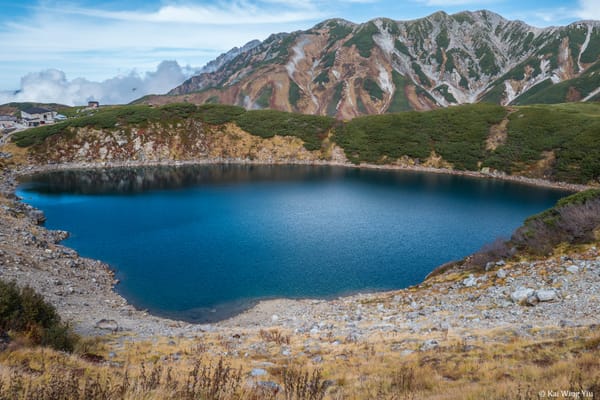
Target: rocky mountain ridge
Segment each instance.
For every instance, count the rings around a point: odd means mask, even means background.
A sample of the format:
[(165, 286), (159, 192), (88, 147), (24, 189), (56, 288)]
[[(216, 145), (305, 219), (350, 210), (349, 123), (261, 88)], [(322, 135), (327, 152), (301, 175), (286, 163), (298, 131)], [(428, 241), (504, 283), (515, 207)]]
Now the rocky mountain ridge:
[(327, 20), (306, 31), (274, 34), (261, 43), (253, 42), (220, 57), (204, 72), (191, 78), (165, 96), (150, 96), (139, 101), (154, 104), (162, 104), (184, 100), (196, 103), (220, 103), (241, 105), (250, 109), (271, 108), (308, 114), (331, 115), (345, 120), (359, 115), (414, 110), (424, 110), (453, 105), (485, 101), (504, 105), (577, 101), (595, 101), (600, 99), (600, 21), (581, 21), (562, 27), (536, 28), (519, 21), (510, 21), (492, 12), (483, 10), (449, 15), (443, 12), (437, 12), (425, 18), (409, 21), (396, 21), (380, 18), (359, 25), (340, 19)]

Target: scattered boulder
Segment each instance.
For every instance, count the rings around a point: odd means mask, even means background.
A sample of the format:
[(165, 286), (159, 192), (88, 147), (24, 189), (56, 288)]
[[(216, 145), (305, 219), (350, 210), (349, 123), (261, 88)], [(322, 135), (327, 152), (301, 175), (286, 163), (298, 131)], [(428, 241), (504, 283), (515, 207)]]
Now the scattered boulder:
[(567, 266), (566, 269), (567, 272), (572, 273), (574, 274), (579, 272), (579, 267), (578, 267), (575, 265), (569, 265), (571, 266)]
[(534, 295), (535, 291), (533, 289), (525, 288), (519, 288), (513, 292), (510, 296), (511, 300), (515, 303), (521, 303), (525, 301), (530, 297)]
[(27, 215), (36, 225), (40, 225), (46, 221), (46, 217), (42, 211), (37, 209), (30, 208), (28, 209), (27, 210)]
[(477, 277), (476, 279), (471, 273), (468, 278), (464, 279), (463, 282), (462, 282), (465, 287), (472, 287), (477, 285), (478, 281)]
[(260, 381), (256, 383), (256, 387), (257, 387), (266, 391), (271, 392), (274, 394), (276, 394), (282, 390), (281, 386), (278, 384), (274, 382), (270, 381)]
[(535, 293), (531, 294), (533, 295), (528, 296), (526, 300), (526, 304), (530, 306), (534, 306), (538, 304), (539, 302), (539, 300)]
[(259, 376), (263, 376), (267, 374), (267, 371), (261, 368), (255, 368), (251, 370), (250, 375), (253, 377)]
[(119, 329), (119, 325), (118, 325), (117, 321), (110, 319), (102, 319), (97, 322), (95, 326), (97, 329), (108, 330), (115, 332)]
[(502, 279), (506, 278), (507, 274), (503, 269), (501, 269), (496, 272), (496, 277), (500, 279)]
[(420, 347), (420, 351), (428, 351), (436, 348), (439, 347), (439, 343), (437, 340), (433, 339), (430, 339), (423, 342)]
[(535, 292), (536, 296), (540, 302), (549, 302), (554, 301), (558, 299), (558, 294), (556, 290), (552, 289), (540, 289)]

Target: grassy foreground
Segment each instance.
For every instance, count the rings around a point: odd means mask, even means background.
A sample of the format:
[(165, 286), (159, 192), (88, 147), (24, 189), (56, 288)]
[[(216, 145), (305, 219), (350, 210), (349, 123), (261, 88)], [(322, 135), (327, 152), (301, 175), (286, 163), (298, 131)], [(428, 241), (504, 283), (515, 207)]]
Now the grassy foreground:
[[(133, 342), (120, 349), (115, 361), (104, 361), (111, 343), (98, 343), (94, 345), (99, 354), (82, 356), (66, 354), (43, 348), (16, 348), (0, 353), (0, 398), (5, 399), (229, 399), (468, 399), (537, 399), (547, 397), (550, 392), (593, 393), (593, 397), (600, 396), (600, 337), (595, 330), (571, 329), (556, 333), (543, 340), (522, 339), (509, 332), (499, 332), (494, 341), (451, 337), (438, 339), (442, 344), (438, 349), (405, 355), (388, 350), (392, 342), (384, 341), (362, 344), (341, 344), (335, 354), (324, 355), (324, 362), (315, 367), (309, 360), (296, 359), (280, 364), (282, 356), (276, 354), (280, 346), (273, 342), (269, 343), (269, 354), (260, 359), (246, 360), (227, 355), (217, 357), (215, 353), (227, 354), (235, 345), (236, 339), (232, 337), (208, 337), (196, 340), (160, 339), (154, 342)], [(264, 367), (271, 381), (252, 377), (251, 364), (259, 361), (279, 363)], [(303, 339), (292, 334), (290, 339), (292, 343)]]

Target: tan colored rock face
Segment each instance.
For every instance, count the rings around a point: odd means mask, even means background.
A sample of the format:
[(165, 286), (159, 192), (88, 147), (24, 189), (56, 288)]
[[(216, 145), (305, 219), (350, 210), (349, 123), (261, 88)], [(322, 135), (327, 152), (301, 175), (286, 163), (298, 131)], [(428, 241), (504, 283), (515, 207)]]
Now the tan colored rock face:
[(290, 136), (275, 136), (271, 138), (263, 138), (249, 134), (232, 123), (216, 127), (194, 120), (188, 120), (183, 124), (173, 127), (164, 127), (157, 125), (152, 125), (147, 128), (135, 128), (111, 131), (83, 128), (73, 131), (70, 137), (58, 135), (53, 136), (32, 151), (31, 156), (34, 160), (42, 163), (105, 162), (123, 162), (130, 161), (157, 162), (169, 160), (190, 161), (224, 161), (246, 160), (271, 163), (286, 162), (309, 162), (323, 160), (343, 161), (343, 152), (337, 148), (328, 139), (321, 151), (307, 151), (301, 139)]

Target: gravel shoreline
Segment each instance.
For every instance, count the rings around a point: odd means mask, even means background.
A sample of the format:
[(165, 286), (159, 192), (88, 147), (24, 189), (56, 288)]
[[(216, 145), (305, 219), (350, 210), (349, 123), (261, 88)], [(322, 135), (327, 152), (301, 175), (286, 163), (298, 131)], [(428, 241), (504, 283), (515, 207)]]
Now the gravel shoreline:
[[(232, 163), (251, 163), (244, 160), (218, 160), (201, 162), (90, 163), (32, 166), (25, 166), (13, 171), (3, 171), (0, 177), (0, 278), (32, 286), (54, 304), (64, 319), (72, 322), (77, 332), (86, 335), (97, 335), (116, 331), (139, 338), (162, 336), (194, 337), (209, 332), (228, 332), (232, 329), (257, 329), (280, 327), (317, 335), (328, 333), (359, 338), (388, 332), (409, 331), (414, 333), (453, 329), (464, 330), (505, 328), (516, 329), (525, 334), (533, 326), (580, 326), (600, 323), (600, 305), (591, 294), (600, 290), (600, 255), (593, 246), (585, 252), (564, 258), (556, 257), (541, 261), (494, 267), (489, 271), (465, 277), (457, 273), (447, 273), (411, 288), (396, 291), (354, 295), (331, 300), (297, 300), (281, 299), (262, 301), (251, 308), (231, 318), (212, 324), (194, 324), (157, 317), (142, 310), (137, 310), (114, 290), (115, 278), (109, 266), (99, 261), (81, 257), (73, 250), (60, 244), (67, 232), (48, 230), (38, 224), (40, 215), (37, 211), (14, 196), (20, 175), (57, 170), (145, 166)], [(440, 173), (503, 180), (575, 191), (587, 188), (583, 185), (562, 184), (535, 179), (418, 167), (360, 165), (360, 168), (403, 170)], [(529, 297), (541, 296), (535, 304), (527, 307), (513, 300), (513, 293), (530, 288)], [(308, 162), (300, 164), (358, 167), (348, 163)]]

